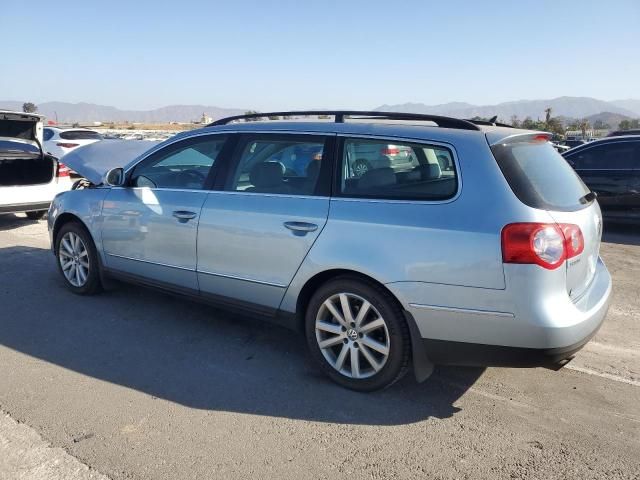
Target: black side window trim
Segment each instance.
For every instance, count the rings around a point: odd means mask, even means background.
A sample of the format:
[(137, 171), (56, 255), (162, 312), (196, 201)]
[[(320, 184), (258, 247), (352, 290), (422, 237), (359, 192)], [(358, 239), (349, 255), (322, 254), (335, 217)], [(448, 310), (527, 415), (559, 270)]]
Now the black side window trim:
[[(336, 148), (336, 135), (332, 133), (324, 133), (316, 135), (302, 133), (278, 132), (271, 133), (240, 133), (234, 134), (233, 151), (224, 157), (224, 163), (220, 165), (214, 189), (231, 192), (236, 190), (230, 189), (230, 183), (232, 179), (242, 155), (242, 150), (249, 140), (269, 140), (274, 138), (290, 138), (303, 141), (316, 140), (321, 137), (324, 141), (323, 156), (320, 171), (314, 192), (311, 196), (320, 197), (328, 197), (331, 195), (332, 179), (332, 172), (334, 168)], [(307, 195), (296, 195), (294, 194), (290, 196), (309, 196)]]
[(129, 172), (126, 182), (126, 187), (134, 187), (133, 182), (136, 170), (144, 167), (157, 161), (158, 157), (165, 157), (170, 154), (191, 145), (211, 140), (215, 137), (220, 136), (225, 137), (225, 142), (219, 154), (211, 168), (209, 170), (202, 189), (194, 189), (194, 191), (204, 191), (211, 190), (220, 169), (219, 165), (223, 163), (225, 158), (232, 143), (232, 135), (226, 132), (220, 132), (190, 137), (177, 141), (157, 150), (136, 164)]

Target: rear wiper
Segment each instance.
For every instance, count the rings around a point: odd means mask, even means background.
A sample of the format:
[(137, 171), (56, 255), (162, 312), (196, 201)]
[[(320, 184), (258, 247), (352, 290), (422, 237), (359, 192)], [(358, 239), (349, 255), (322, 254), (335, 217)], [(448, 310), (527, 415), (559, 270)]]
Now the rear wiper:
[(595, 200), (597, 196), (596, 192), (591, 191), (585, 195), (580, 198), (579, 201), (582, 204), (586, 204), (590, 203)]

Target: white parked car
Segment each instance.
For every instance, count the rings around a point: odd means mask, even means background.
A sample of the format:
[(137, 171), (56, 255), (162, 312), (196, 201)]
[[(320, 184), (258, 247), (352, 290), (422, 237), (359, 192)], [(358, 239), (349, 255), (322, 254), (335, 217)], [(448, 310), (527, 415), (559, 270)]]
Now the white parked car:
[(53, 198), (59, 193), (70, 189), (72, 185), (70, 170), (55, 157), (44, 152), (42, 148), (43, 130), (43, 121), (40, 115), (6, 111), (0, 111), (0, 213), (10, 213), (25, 212), (30, 219), (39, 219), (44, 217)]
[(44, 126), (43, 137), (44, 141), (43, 146), (45, 151), (60, 159), (69, 152), (77, 148), (94, 143), (98, 141), (103, 140), (103, 136), (99, 133), (93, 130), (81, 128), (64, 128)]

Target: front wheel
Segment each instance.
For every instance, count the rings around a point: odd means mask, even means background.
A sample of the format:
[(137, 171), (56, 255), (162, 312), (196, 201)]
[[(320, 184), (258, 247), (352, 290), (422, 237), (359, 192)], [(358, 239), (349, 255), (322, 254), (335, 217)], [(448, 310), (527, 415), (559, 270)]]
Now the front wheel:
[(404, 376), (408, 369), (411, 348), (409, 332), (400, 307), (390, 293), (380, 286), (352, 277), (340, 277), (321, 286), (310, 300), (306, 314), (306, 338), (313, 358), (323, 371), (335, 382), (347, 388), (359, 391), (372, 391), (388, 387)]
[(36, 211), (32, 211), (26, 212), (26, 216), (31, 220), (39, 220), (43, 219), (46, 215), (47, 214), (47, 210), (40, 210)]
[(91, 236), (83, 226), (76, 222), (71, 222), (62, 226), (56, 238), (55, 246), (58, 268), (63, 277), (68, 288), (74, 293), (82, 295), (88, 295), (96, 293), (101, 290), (101, 285), (97, 252)]

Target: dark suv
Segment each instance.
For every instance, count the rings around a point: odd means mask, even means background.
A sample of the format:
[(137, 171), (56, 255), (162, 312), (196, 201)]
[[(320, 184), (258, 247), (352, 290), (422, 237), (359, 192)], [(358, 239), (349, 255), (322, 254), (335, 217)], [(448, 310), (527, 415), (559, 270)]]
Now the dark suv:
[(606, 218), (611, 219), (640, 221), (640, 134), (616, 137), (609, 137), (574, 148), (563, 154), (565, 158), (576, 171), (590, 189), (598, 194), (598, 201)]

